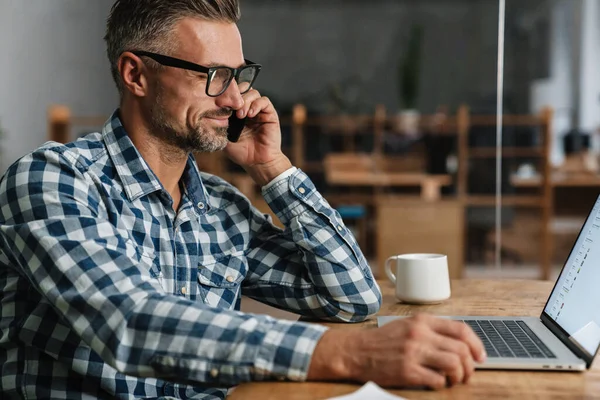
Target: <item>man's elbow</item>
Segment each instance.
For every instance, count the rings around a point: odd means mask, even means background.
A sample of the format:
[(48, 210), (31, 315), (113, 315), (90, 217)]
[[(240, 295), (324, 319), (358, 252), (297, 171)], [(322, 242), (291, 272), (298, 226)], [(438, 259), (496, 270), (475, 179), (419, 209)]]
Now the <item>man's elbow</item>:
[(374, 316), (378, 313), (381, 308), (382, 304), (382, 295), (378, 287), (374, 287), (369, 294), (369, 299), (354, 306), (357, 311), (352, 321), (349, 322), (361, 322), (366, 320)]
[(375, 286), (367, 292), (360, 295), (360, 299), (352, 299), (353, 301), (330, 304), (329, 309), (331, 311), (328, 319), (337, 322), (342, 322), (353, 323), (362, 322), (377, 314), (381, 308), (382, 302), (382, 296), (379, 287)]

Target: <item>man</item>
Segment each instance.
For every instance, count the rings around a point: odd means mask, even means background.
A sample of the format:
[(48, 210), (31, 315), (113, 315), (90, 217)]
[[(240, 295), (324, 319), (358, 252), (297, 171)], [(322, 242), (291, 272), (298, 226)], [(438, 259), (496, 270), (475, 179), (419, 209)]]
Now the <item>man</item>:
[[(2, 394), (9, 398), (124, 398), (135, 397), (224, 398), (228, 387), (250, 380), (372, 380), (387, 386), (422, 385), (436, 388), (469, 380), (475, 359), (483, 358), (483, 348), (473, 332), (460, 323), (419, 316), (372, 330), (337, 331), (306, 323), (285, 321), (238, 312), (241, 293), (274, 306), (319, 319), (348, 322), (361, 321), (379, 311), (381, 293), (354, 238), (304, 173), (294, 168), (280, 149), (280, 127), (273, 104), (251, 87), (259, 67), (245, 60), (236, 23), (239, 17), (237, 0), (117, 0), (108, 19), (106, 39), (112, 71), (121, 95), (120, 107), (106, 123), (102, 132), (66, 145), (48, 143), (12, 165), (0, 183), (0, 354)], [(260, 185), (265, 199), (287, 228), (277, 229), (234, 188), (221, 179), (198, 171), (190, 153), (222, 150)], [(248, 125), (238, 143), (227, 143), (228, 117), (248, 117)]]

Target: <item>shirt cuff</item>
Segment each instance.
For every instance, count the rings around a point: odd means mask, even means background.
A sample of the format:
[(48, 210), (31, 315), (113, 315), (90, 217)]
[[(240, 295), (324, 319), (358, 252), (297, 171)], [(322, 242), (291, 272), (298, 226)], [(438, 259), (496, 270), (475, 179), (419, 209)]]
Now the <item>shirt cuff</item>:
[(292, 166), (292, 167), (283, 172), (264, 186), (263, 185), (262, 191), (267, 191), (278, 183), (286, 179), (290, 176), (295, 172), (296, 172), (297, 168)]
[[(330, 207), (326, 200), (319, 194), (316, 188), (308, 176), (302, 170), (298, 169), (287, 178), (273, 183), (269, 188), (263, 187), (262, 192), (264, 199), (281, 222), (285, 225), (291, 220), (308, 211), (313, 211), (320, 212), (324, 215), (331, 221), (334, 216), (334, 212)], [(339, 224), (336, 220), (335, 222), (334, 227)]]
[(260, 346), (254, 365), (253, 379), (258, 381), (275, 379), (279, 380), (306, 381), (309, 368), (316, 345), (328, 328), (320, 325), (282, 320), (278, 320), (276, 324), (266, 333)]
[[(239, 327), (240, 333), (247, 335), (246, 339), (239, 343), (230, 342), (231, 338), (223, 339), (222, 343), (217, 345), (216, 354), (222, 353), (226, 346), (225, 358), (207, 359), (206, 355), (199, 357), (193, 355), (178, 357), (167, 354), (156, 354), (150, 359), (150, 364), (158, 373), (161, 378), (171, 380), (186, 378), (191, 381), (200, 382), (216, 387), (236, 385), (243, 382), (279, 380), (302, 381), (306, 380), (316, 345), (328, 328), (320, 325), (296, 321), (278, 320), (266, 316), (248, 321), (254, 323)], [(247, 332), (248, 327), (254, 327), (254, 332)], [(255, 326), (256, 321), (259, 325)]]

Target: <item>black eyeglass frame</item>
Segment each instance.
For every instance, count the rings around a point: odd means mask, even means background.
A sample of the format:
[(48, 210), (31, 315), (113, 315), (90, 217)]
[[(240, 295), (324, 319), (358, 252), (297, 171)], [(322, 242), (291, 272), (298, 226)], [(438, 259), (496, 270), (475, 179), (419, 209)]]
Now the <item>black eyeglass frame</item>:
[[(251, 82), (250, 81), (248, 89), (240, 93), (243, 94), (251, 90), (254, 83), (261, 70), (262, 66), (263, 65), (254, 63), (252, 61), (245, 59), (246, 65), (239, 68), (233, 68), (226, 66), (207, 67), (184, 60), (156, 53), (138, 50), (135, 50), (130, 52), (138, 56), (146, 56), (165, 66), (183, 69), (207, 74), (208, 78), (205, 91), (208, 96), (213, 97), (217, 97), (224, 93), (227, 90), (233, 79), (237, 82), (242, 71), (249, 68), (254, 68), (256, 71)], [(219, 69), (223, 69), (224, 68), (231, 71), (230, 79), (219, 93), (214, 95), (209, 93), (210, 82), (212, 81), (214, 73)]]

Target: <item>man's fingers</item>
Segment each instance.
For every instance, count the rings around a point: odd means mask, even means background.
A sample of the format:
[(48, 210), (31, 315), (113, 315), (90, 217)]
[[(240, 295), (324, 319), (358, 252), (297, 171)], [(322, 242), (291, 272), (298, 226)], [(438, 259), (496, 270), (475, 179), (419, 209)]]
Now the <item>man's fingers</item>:
[(462, 361), (457, 354), (440, 350), (436, 350), (428, 353), (422, 363), (427, 367), (440, 372), (442, 374), (448, 377), (451, 385), (454, 385), (463, 382), (465, 376)]
[(248, 113), (252, 105), (257, 99), (261, 98), (260, 93), (255, 89), (251, 89), (250, 91), (243, 95), (244, 105), (240, 109), (236, 111), (238, 118), (243, 118), (249, 116)]
[(253, 118), (263, 111), (268, 113), (275, 110), (269, 98), (263, 96), (259, 98), (254, 100), (249, 106), (248, 114), (246, 115), (250, 118)]
[(408, 385), (413, 386), (425, 386), (432, 389), (443, 389), (446, 385), (446, 377), (443, 375), (433, 370), (420, 365), (415, 365), (413, 368), (412, 374), (414, 374), (414, 382), (409, 382)]
[(245, 118), (243, 117), (254, 118), (262, 112), (269, 114), (277, 115), (275, 109), (272, 103), (269, 98), (265, 96), (261, 96), (259, 92), (255, 89), (251, 89), (249, 92), (243, 95), (244, 100), (244, 104), (242, 108), (236, 111), (238, 118)]
[(432, 329), (438, 333), (462, 341), (467, 344), (471, 353), (473, 358), (478, 361), (481, 362), (485, 361), (486, 355), (484, 347), (481, 341), (470, 327), (464, 323), (457, 321), (440, 318), (432, 321)]
[(473, 373), (475, 368), (472, 356), (469, 347), (464, 342), (457, 340), (451, 338), (446, 336), (437, 336), (436, 342), (438, 348), (443, 351), (452, 353), (458, 355), (462, 363), (464, 374), (462, 383), (467, 383)]

